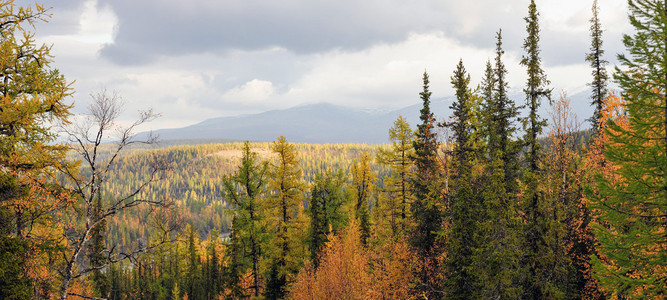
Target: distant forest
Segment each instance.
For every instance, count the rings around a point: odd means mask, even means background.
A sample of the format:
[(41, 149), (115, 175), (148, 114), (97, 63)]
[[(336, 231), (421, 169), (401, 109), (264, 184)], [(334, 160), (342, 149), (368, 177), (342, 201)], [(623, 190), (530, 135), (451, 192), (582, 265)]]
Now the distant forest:
[[(161, 146), (153, 136), (134, 136), (137, 127), (158, 117), (149, 110), (140, 114), (136, 122), (122, 127), (115, 122), (120, 112), (119, 95), (104, 91), (94, 94), (88, 115), (74, 119), (66, 100), (72, 92), (70, 83), (51, 64), (50, 47), (37, 45), (26, 29), (48, 17), (48, 10), (40, 5), (20, 7), (12, 1), (0, 1), (0, 102), (0, 299), (553, 299), (665, 299), (667, 292), (667, 1), (630, 0), (628, 14), (634, 32), (623, 37), (628, 55), (618, 54), (620, 66), (608, 73), (596, 0), (590, 14), (590, 51), (584, 59), (591, 65), (591, 129), (580, 130), (565, 94), (556, 95), (541, 62), (539, 15), (535, 2), (531, 0), (525, 17), (526, 29), (521, 62), (527, 73), (523, 100), (509, 97), (501, 29), (496, 34), (495, 57), (487, 62), (482, 82), (472, 82), (462, 60), (454, 67), (450, 80), (456, 94), (449, 118), (437, 121), (431, 108), (431, 85), (427, 71), (422, 74), (420, 122), (412, 125), (400, 116), (387, 131), (390, 144), (293, 144), (282, 136), (271, 142), (206, 142), (193, 145), (177, 142)], [(549, 105), (549, 122), (537, 112)], [(620, 90), (607, 89), (613, 78)], [(66, 143), (56, 143), (58, 136), (68, 138)]]

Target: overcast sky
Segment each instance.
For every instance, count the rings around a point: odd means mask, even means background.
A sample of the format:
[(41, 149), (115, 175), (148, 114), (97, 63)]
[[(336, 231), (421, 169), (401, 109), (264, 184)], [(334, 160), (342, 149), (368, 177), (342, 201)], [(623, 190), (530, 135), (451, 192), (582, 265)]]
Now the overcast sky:
[[(36, 33), (38, 42), (53, 45), (54, 64), (74, 85), (75, 112), (83, 112), (90, 101), (89, 93), (105, 89), (120, 93), (126, 102), (123, 120), (134, 119), (138, 110), (152, 108), (163, 116), (148, 126), (153, 129), (190, 125), (208, 118), (259, 112), (309, 103), (326, 102), (353, 107), (391, 109), (419, 103), (422, 73), (427, 70), (430, 75), (433, 97), (445, 97), (453, 94), (449, 78), (461, 57), (475, 84), (479, 83), (486, 61), (494, 57), (495, 33), (502, 27), (510, 87), (519, 91), (525, 83), (525, 69), (518, 64), (521, 57), (529, 0), (362, 0), (45, 0), (44, 5), (53, 7), (50, 22), (37, 24)], [(586, 90), (590, 78), (590, 69), (584, 58), (590, 44), (589, 30), (592, 0), (536, 0), (540, 18), (542, 59), (552, 88), (572, 94)], [(600, 0), (600, 17), (604, 30), (604, 48), (612, 71), (616, 54), (623, 51), (621, 39), (623, 33), (630, 33), (625, 0)], [(33, 1), (18, 0), (16, 4), (27, 5)]]

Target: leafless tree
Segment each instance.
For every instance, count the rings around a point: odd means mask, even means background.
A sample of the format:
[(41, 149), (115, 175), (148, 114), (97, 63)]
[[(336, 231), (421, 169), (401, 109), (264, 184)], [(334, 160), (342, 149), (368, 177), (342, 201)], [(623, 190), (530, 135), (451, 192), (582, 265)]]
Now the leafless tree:
[[(80, 264), (84, 260), (87, 246), (91, 241), (93, 228), (119, 213), (140, 205), (149, 205), (153, 211), (169, 208), (173, 203), (167, 198), (142, 198), (142, 192), (152, 183), (163, 178), (168, 168), (168, 163), (157, 155), (153, 157), (150, 167), (142, 182), (137, 183), (136, 187), (127, 194), (113, 197), (104, 192), (103, 187), (124, 149), (134, 144), (153, 144), (157, 142), (157, 138), (151, 135), (145, 140), (136, 140), (133, 136), (134, 130), (139, 126), (154, 119), (159, 116), (150, 110), (140, 113), (138, 120), (128, 126), (119, 126), (116, 122), (122, 107), (121, 97), (117, 94), (104, 91), (91, 95), (93, 102), (88, 109), (88, 113), (83, 120), (63, 127), (63, 133), (67, 136), (70, 149), (80, 160), (79, 168), (64, 168), (60, 170), (66, 179), (66, 184), (71, 190), (74, 200), (65, 217), (63, 235), (67, 243), (66, 249), (62, 254), (63, 263), (57, 270), (62, 279), (59, 294), (60, 299), (66, 299), (68, 295), (75, 295), (67, 291), (73, 281), (97, 270), (102, 270), (110, 264), (123, 260), (136, 258), (137, 255), (168, 241), (170, 233), (180, 223), (162, 215), (158, 230), (159, 236), (150, 243), (144, 243), (130, 250), (116, 251), (114, 247), (103, 251), (104, 259), (97, 263)], [(88, 298), (95, 298), (76, 294)]]

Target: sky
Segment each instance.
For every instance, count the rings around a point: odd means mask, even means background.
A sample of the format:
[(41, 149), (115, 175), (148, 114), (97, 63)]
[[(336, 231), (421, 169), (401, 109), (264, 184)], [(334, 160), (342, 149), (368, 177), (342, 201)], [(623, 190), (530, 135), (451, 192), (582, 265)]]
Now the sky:
[[(58, 68), (73, 85), (74, 113), (83, 113), (91, 101), (90, 94), (104, 90), (117, 93), (124, 98), (124, 112), (120, 117), (120, 123), (136, 119), (139, 111), (151, 108), (162, 116), (142, 129), (177, 128), (197, 123), (209, 118), (254, 113), (312, 103), (327, 102), (356, 108), (389, 110), (420, 103), (421, 79), (424, 71), (429, 72), (434, 99), (454, 95), (449, 78), (461, 58), (475, 85), (480, 82), (486, 61), (495, 57), (496, 32), (501, 28), (510, 88), (518, 92), (523, 88), (526, 79), (525, 68), (520, 65), (529, 0), (362, 0), (90, 0), (41, 0), (52, 15), (47, 23), (38, 23), (34, 29), (36, 42), (52, 45), (53, 67)], [(541, 54), (547, 76), (557, 94), (564, 91), (571, 95), (587, 90), (591, 70), (584, 58), (590, 47), (590, 24), (592, 0), (537, 0), (541, 32)], [(613, 71), (617, 53), (623, 52), (622, 35), (631, 33), (625, 0), (600, 0), (599, 5), (608, 70)], [(17, 4), (23, 6), (35, 3), (27, 0), (17, 0)]]

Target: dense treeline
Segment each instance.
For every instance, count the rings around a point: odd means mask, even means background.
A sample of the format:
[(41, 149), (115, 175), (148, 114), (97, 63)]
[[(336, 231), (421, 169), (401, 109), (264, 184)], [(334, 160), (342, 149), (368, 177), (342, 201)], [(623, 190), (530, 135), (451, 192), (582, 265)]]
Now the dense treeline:
[[(35, 54), (2, 69), (5, 83), (0, 123), (2, 175), (0, 183), (0, 299), (88, 297), (115, 299), (237, 299), (242, 298), (293, 299), (509, 299), (545, 299), (664, 298), (667, 291), (667, 174), (667, 1), (630, 1), (630, 20), (636, 32), (623, 38), (630, 56), (619, 55), (623, 67), (613, 73), (621, 91), (607, 92), (598, 8), (594, 1), (591, 22), (591, 53), (586, 56), (592, 67), (593, 130), (581, 131), (565, 94), (554, 96), (540, 58), (539, 13), (533, 0), (528, 7), (521, 65), (526, 67), (525, 105), (509, 97), (501, 29), (496, 34), (496, 50), (477, 86), (460, 60), (449, 81), (456, 92), (450, 119), (436, 120), (430, 108), (431, 84), (427, 71), (422, 75), (420, 123), (412, 127), (399, 117), (388, 131), (391, 144), (380, 147), (361, 145), (299, 145), (280, 137), (272, 143), (228, 143), (153, 149), (137, 148), (131, 134), (134, 125), (122, 130), (115, 144), (104, 144), (102, 138), (112, 126), (117, 107), (113, 97), (103, 93), (95, 96), (88, 127), (64, 127), (73, 144), (48, 144), (54, 137), (41, 122), (45, 118), (67, 121), (69, 107), (61, 103), (70, 90), (63, 78), (45, 64), (34, 63), (33, 58), (48, 57), (48, 48), (35, 48), (30, 41), (19, 44), (21, 28), (10, 25), (40, 19), (45, 10), (39, 6), (14, 13), (12, 2), (4, 2), (3, 46)], [(549, 132), (542, 132), (548, 121), (537, 113), (547, 103), (551, 108)], [(5, 82), (30, 80), (37, 88)], [(148, 121), (154, 116), (146, 111), (135, 124)], [(526, 106), (526, 116), (519, 115), (519, 106)], [(32, 74), (26, 79), (14, 74)]]
[[(190, 224), (204, 237), (209, 231), (215, 228), (222, 233), (228, 233), (231, 225), (231, 215), (225, 212), (229, 207), (228, 200), (223, 197), (224, 186), (221, 184), (225, 175), (232, 173), (236, 166), (241, 162), (243, 143), (230, 142), (222, 144), (213, 144), (160, 147), (136, 147), (126, 152), (119, 160), (104, 187), (108, 198), (129, 192), (141, 181), (136, 174), (143, 174), (140, 170), (149, 167), (153, 155), (158, 155), (170, 163), (170, 170), (165, 179), (152, 184), (142, 191), (140, 195), (153, 198), (167, 196), (179, 204), (179, 212), (186, 223)], [(326, 144), (322, 145), (294, 144), (295, 148), (305, 182), (312, 183), (323, 170), (343, 170), (346, 175), (349, 171), (352, 161), (366, 152), (373, 156), (381, 147), (356, 144)], [(107, 241), (120, 247), (138, 239), (150, 236), (151, 227), (140, 220), (149, 212), (149, 208), (141, 208), (121, 214), (110, 220)], [(251, 148), (266, 160), (272, 160), (276, 157), (269, 151), (270, 143), (251, 143)], [(371, 160), (372, 173), (381, 175), (388, 173), (388, 168)]]

